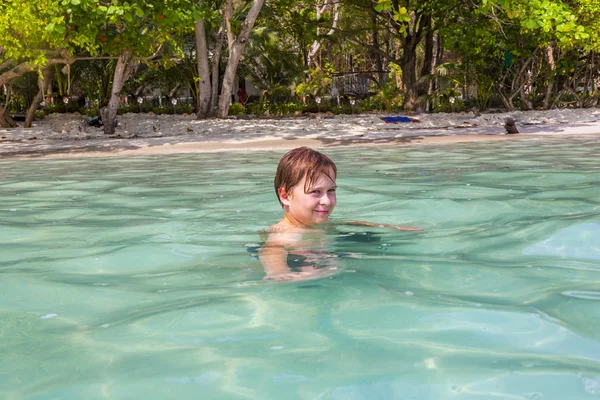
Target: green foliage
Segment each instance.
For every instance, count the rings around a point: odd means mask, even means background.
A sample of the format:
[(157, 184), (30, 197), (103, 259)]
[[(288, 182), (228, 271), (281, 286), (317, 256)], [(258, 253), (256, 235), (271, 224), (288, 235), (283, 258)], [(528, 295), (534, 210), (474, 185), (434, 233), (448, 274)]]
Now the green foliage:
[(535, 33), (539, 44), (544, 45), (555, 39), (563, 47), (568, 48), (585, 42), (590, 38), (590, 34), (583, 25), (579, 24), (577, 8), (561, 0), (482, 0), (478, 11), (488, 15), (492, 14), (496, 17), (508, 21), (515, 21), (520, 27), (523, 33)]
[(477, 106), (480, 111), (485, 111), (488, 107), (491, 99), (494, 93), (494, 83), (491, 77), (487, 75), (479, 75), (475, 78), (476, 98)]
[(335, 71), (332, 65), (326, 64), (322, 69), (312, 69), (309, 74), (305, 82), (296, 86), (296, 94), (301, 97), (314, 96), (321, 96), (328, 95), (331, 91), (331, 87), (333, 80), (333, 75)]
[[(401, 23), (401, 32), (406, 34), (406, 24), (410, 19), (410, 13), (406, 6), (401, 4), (397, 4), (400, 2), (394, 2), (391, 0), (378, 0), (374, 8), (379, 13), (386, 11), (391, 11), (393, 16), (394, 21)], [(396, 5), (396, 7), (393, 6)]]
[(174, 34), (185, 31), (191, 32), (195, 21), (202, 14), (195, 1), (187, 0), (144, 0), (131, 2), (120, 0), (114, 0), (109, 3), (100, 3), (96, 0), (61, 0), (62, 12), (59, 18), (53, 20), (46, 26), (46, 30), (50, 32), (66, 29), (66, 40), (75, 48), (85, 50), (91, 54), (101, 54), (118, 55), (124, 48), (133, 52), (135, 56), (146, 57), (155, 53), (160, 46), (168, 45), (173, 49), (178, 49), (179, 45), (174, 39)]
[(576, 0), (573, 8), (577, 11), (578, 21), (581, 26), (585, 27), (585, 32), (589, 34), (589, 39), (584, 41), (584, 46), (586, 50), (593, 51), (600, 51), (600, 35), (597, 34), (600, 32), (600, 3), (596, 0)]
[(234, 103), (229, 106), (229, 110), (228, 115), (234, 116), (241, 115), (245, 114), (245, 108), (242, 104), (238, 103)]
[(448, 87), (432, 97), (433, 109), (434, 112), (453, 112), (464, 111), (466, 107), (464, 100), (460, 97), (460, 93), (456, 88)]
[(42, 117), (50, 114), (57, 113), (78, 113), (83, 115), (87, 115), (91, 116), (98, 115), (97, 110), (94, 115), (90, 109), (85, 109), (81, 107), (75, 102), (70, 102), (67, 104), (63, 103), (60, 98), (55, 98), (53, 103), (49, 102), (44, 104), (36, 113), (37, 116)]
[(11, 114), (24, 113), (27, 109), (27, 100), (22, 93), (17, 92), (10, 96), (7, 108)]
[(157, 115), (168, 114), (170, 115), (175, 114), (186, 114), (188, 115), (193, 113), (193, 109), (192, 105), (187, 104), (183, 103), (179, 103), (175, 106), (169, 105), (162, 105), (154, 104), (151, 102), (146, 102), (141, 105), (137, 104), (128, 104), (120, 103), (118, 110), (118, 114), (133, 113), (152, 113)]
[[(43, 65), (46, 61), (48, 52), (65, 47), (64, 35), (66, 30), (60, 0), (29, 1), (17, 0), (1, 0), (0, 5), (0, 49), (5, 53), (0, 55), (0, 65), (3, 59), (22, 60), (26, 59), (37, 65)], [(53, 25), (51, 30), (46, 29), (46, 25)]]
[[(392, 84), (385, 85), (372, 97), (352, 106), (327, 102), (335, 72), (372, 71), (383, 66), (398, 85), (402, 76), (401, 64), (410, 40), (421, 41), (414, 52), (418, 71), (424, 57), (424, 35), (430, 25), (444, 47), (437, 62), (446, 62), (430, 77), (416, 75), (421, 97), (439, 111), (458, 110), (464, 106), (456, 96), (458, 87), (482, 110), (502, 96), (511, 97), (517, 107), (522, 99), (516, 90), (523, 85), (522, 77), (528, 73), (526, 95), (534, 106), (539, 106), (545, 89), (554, 85), (554, 90), (547, 98), (591, 104), (597, 99), (597, 87), (600, 38), (600, 3), (596, 0), (479, 0), (475, 2), (461, 2), (457, 0), (345, 2), (339, 4), (341, 14), (334, 34), (326, 34), (332, 20), (328, 12), (318, 22), (313, 0), (275, 0), (264, 8), (245, 50), (237, 76), (254, 83), (261, 94), (261, 101), (250, 103), (244, 111), (234, 106), (232, 113), (245, 112), (258, 115), (291, 115), (302, 112), (398, 111), (403, 100), (403, 94)], [(10, 59), (15, 62), (0, 72), (7, 72), (23, 61), (35, 72), (49, 59), (70, 54), (82, 58), (90, 55), (116, 56), (124, 49), (132, 51), (135, 59), (145, 61), (124, 86), (123, 93), (133, 93), (140, 87), (161, 88), (164, 95), (178, 86), (189, 86), (195, 96), (197, 71), (193, 38), (193, 23), (202, 16), (208, 33), (220, 26), (222, 2), (187, 0), (108, 0), (1, 0), (0, 5), (0, 64)], [(60, 71), (63, 65), (52, 67), (53, 93), (60, 98), (64, 95), (80, 91), (103, 106), (109, 97), (115, 60), (78, 61), (71, 65), (70, 76)], [(10, 82), (14, 94), (8, 103), (10, 112), (24, 112), (36, 90), (35, 80), (30, 78), (26, 86), (18, 78)], [(192, 112), (190, 105), (164, 106), (145, 102), (121, 107), (119, 112), (144, 112), (165, 113)], [(323, 43), (320, 57), (325, 67), (306, 71), (306, 53), (315, 39)], [(58, 104), (44, 107), (57, 111), (76, 110), (76, 104)], [(232, 21), (232, 33), (240, 32), (242, 13), (236, 13)], [(547, 49), (554, 50), (554, 67), (547, 59)], [(214, 35), (209, 35), (209, 48), (214, 48)], [(242, 10), (249, 3), (237, 2), (236, 8)], [(371, 47), (376, 35), (380, 48)], [(299, 96), (307, 99), (307, 104), (296, 102)], [(318, 105), (313, 101), (318, 95), (323, 101)], [(417, 24), (430, 18), (431, 25)]]
[(376, 94), (376, 95), (371, 98), (370, 102), (372, 107), (377, 110), (389, 112), (397, 111), (401, 110), (404, 102), (404, 96), (400, 90), (396, 86), (393, 82), (387, 81), (381, 88)]
[(294, 82), (295, 78), (301, 73), (301, 60), (287, 41), (271, 29), (265, 26), (258, 26), (253, 32), (252, 39), (245, 48), (244, 52), (245, 56), (241, 63), (239, 74), (254, 84), (260, 92), (268, 91), (270, 101), (286, 102), (290, 100), (291, 92), (290, 87)]
[(246, 106), (246, 112), (249, 114), (257, 116), (267, 115), (269, 112), (270, 102), (267, 100), (263, 98), (259, 99), (261, 100), (255, 102), (249, 103)]
[(299, 103), (293, 103), (292, 102), (288, 103), (278, 104), (274, 112), (278, 114), (285, 115), (293, 115), (299, 113), (301, 113), (304, 109), (303, 105)]

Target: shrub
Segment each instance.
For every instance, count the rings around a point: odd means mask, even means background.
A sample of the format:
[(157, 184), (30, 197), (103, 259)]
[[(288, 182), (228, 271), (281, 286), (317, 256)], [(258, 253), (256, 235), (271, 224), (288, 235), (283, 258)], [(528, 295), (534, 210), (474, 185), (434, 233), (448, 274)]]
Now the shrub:
[(316, 96), (322, 97), (330, 93), (333, 80), (334, 68), (328, 63), (321, 69), (312, 69), (306, 81), (296, 86), (296, 94), (301, 97)]
[(294, 114), (297, 112), (303, 111), (303, 105), (296, 103), (284, 103), (282, 104), (271, 104), (269, 110), (271, 114), (280, 115), (287, 115)]
[(239, 103), (234, 103), (229, 106), (229, 110), (228, 115), (234, 116), (241, 115), (245, 114), (246, 111), (245, 106)]
[(267, 114), (269, 112), (269, 108), (270, 104), (267, 100), (261, 100), (261, 101), (250, 103), (247, 104), (246, 109), (246, 113), (249, 114), (259, 116)]

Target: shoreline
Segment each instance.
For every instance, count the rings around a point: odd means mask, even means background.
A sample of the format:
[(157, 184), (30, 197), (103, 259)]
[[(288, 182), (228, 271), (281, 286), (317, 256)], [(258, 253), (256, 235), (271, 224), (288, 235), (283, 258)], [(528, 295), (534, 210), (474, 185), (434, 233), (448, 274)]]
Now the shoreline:
[[(286, 150), (301, 146), (321, 148), (380, 146), (445, 145), (480, 142), (537, 139), (549, 140), (571, 138), (600, 139), (600, 111), (596, 109), (586, 109), (570, 114), (548, 111), (529, 115), (523, 112), (499, 114), (465, 114), (423, 115), (421, 123), (389, 124), (381, 121), (380, 115), (332, 116), (299, 119), (207, 120), (197, 120), (192, 116), (169, 116), (123, 115), (114, 136), (105, 137), (100, 128), (88, 127), (84, 116), (63, 115), (38, 122), (31, 128), (0, 129), (0, 160), (33, 159), (63, 159), (101, 157), (122, 157), (243, 151), (259, 151)], [(519, 134), (506, 134), (502, 122), (504, 117), (517, 114)]]
[[(371, 147), (375, 146), (392, 147), (463, 144), (485, 142), (535, 140), (548, 139), (563, 140), (567, 137), (553, 134), (525, 135), (504, 135), (473, 134), (469, 135), (417, 136), (402, 139), (392, 138), (384, 140), (367, 140), (355, 141), (346, 139), (332, 140), (327, 144), (321, 140), (304, 138), (289, 140), (273, 139), (231, 142), (210, 141), (151, 145), (137, 145), (130, 140), (124, 139), (118, 139), (121, 143), (116, 145), (99, 144), (68, 146), (51, 145), (42, 150), (7, 152), (0, 152), (1, 160), (44, 159), (65, 159), (119, 157), (131, 157), (207, 153), (214, 153), (244, 151), (271, 151), (280, 150), (285, 151), (302, 146), (312, 147), (316, 149), (354, 147)], [(600, 133), (570, 134), (570, 139), (591, 138), (596, 138), (600, 140)]]

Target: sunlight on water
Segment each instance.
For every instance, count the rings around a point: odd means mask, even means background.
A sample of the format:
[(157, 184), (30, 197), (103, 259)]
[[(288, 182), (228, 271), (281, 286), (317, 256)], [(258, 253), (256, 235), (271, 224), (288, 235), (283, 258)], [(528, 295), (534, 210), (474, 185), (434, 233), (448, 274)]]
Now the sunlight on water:
[(266, 283), (255, 251), (261, 240), (258, 232), (282, 217), (271, 182), (281, 152), (210, 154), (118, 159), (0, 161), (0, 394), (2, 399), (392, 399), (542, 399), (571, 400), (600, 398), (600, 184), (599, 141), (589, 139), (570, 142), (531, 140), (398, 148), (331, 149), (325, 152), (338, 164), (338, 205), (334, 214), (337, 220), (351, 219), (422, 226), (425, 232), (402, 232), (373, 228), (340, 226), (329, 247), (344, 262), (340, 273), (327, 279), (293, 283)]

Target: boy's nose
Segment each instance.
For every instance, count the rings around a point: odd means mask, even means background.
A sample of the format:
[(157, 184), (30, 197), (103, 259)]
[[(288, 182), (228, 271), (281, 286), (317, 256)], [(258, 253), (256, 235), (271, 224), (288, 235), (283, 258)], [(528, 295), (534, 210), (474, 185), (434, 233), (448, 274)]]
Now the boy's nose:
[(332, 203), (332, 199), (331, 199), (329, 194), (327, 193), (322, 196), (321, 195), (320, 203), (324, 205), (328, 205)]

